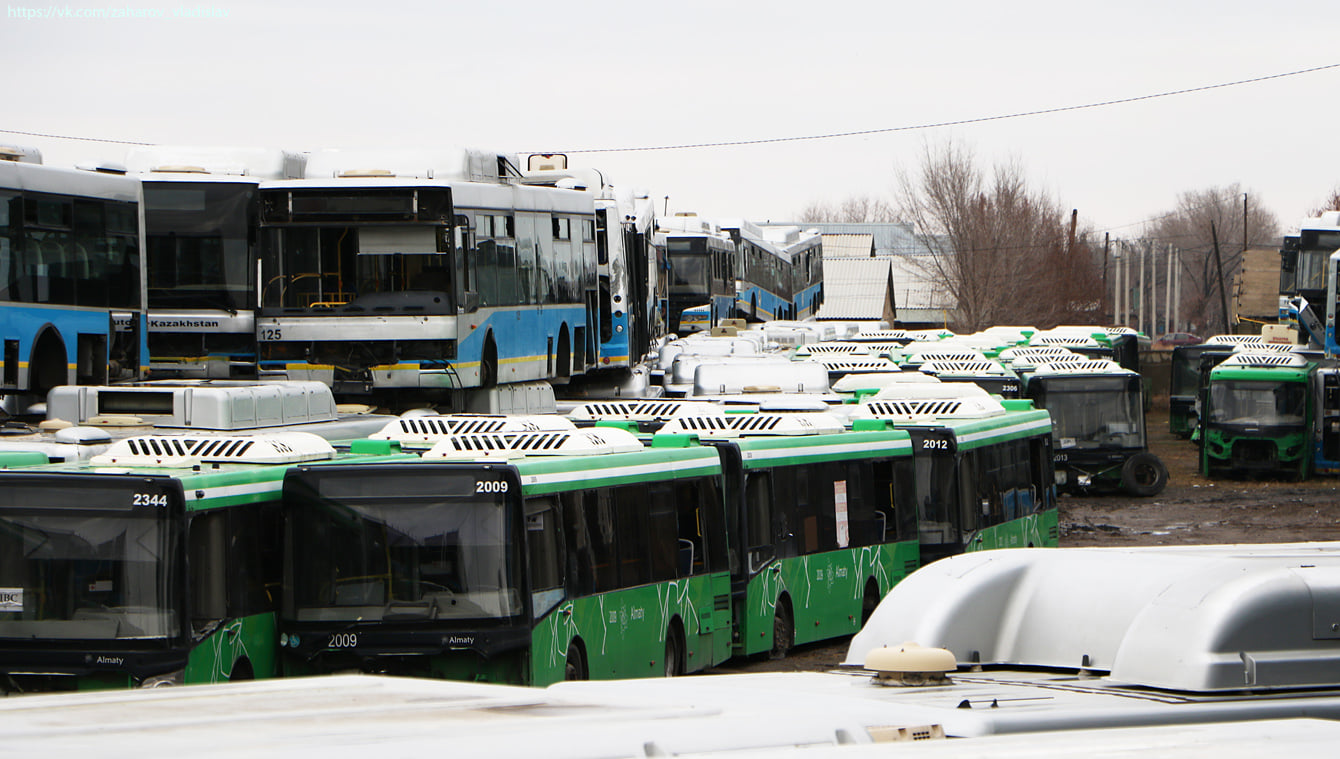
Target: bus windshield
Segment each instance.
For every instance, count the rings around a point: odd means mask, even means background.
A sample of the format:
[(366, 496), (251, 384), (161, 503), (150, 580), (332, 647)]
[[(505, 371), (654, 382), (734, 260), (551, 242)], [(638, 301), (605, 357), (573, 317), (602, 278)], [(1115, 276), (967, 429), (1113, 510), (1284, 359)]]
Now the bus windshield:
[(1217, 424), (1268, 426), (1302, 425), (1305, 419), (1307, 386), (1302, 382), (1285, 383), (1266, 381), (1217, 381), (1210, 384), (1210, 411), (1209, 422)]
[(1125, 377), (1095, 378), (1084, 377), (1045, 381), (1045, 400), (1042, 404), (1052, 416), (1053, 435), (1057, 449), (1080, 448), (1139, 448), (1144, 446), (1142, 402), (1138, 387)]
[(680, 291), (696, 293), (707, 293), (708, 281), (708, 258), (701, 254), (672, 254), (670, 256), (671, 287), (672, 291)]
[(480, 478), (470, 474), (417, 475), (399, 472), (393, 477), (374, 477), (364, 472), (321, 476), (285, 485), (288, 507), (287, 543), (292, 552), (291, 581), (285, 586), (285, 616), (297, 621), (403, 621), (449, 619), (499, 619), (523, 614), (514, 498), (486, 487), (476, 492)]
[(256, 184), (146, 182), (144, 189), (148, 260), (148, 300), (150, 308), (215, 308), (236, 311), (248, 310), (255, 307), (254, 271), (251, 228), (255, 221)]
[[(171, 578), (177, 542), (170, 527), (163, 495), (114, 489), (86, 490), (72, 496), (69, 486), (41, 488), (5, 484), (9, 492), (0, 511), (0, 638), (107, 640), (175, 637), (178, 632), (178, 615), (174, 613)], [(105, 505), (131, 497), (141, 499), (134, 511)], [(49, 500), (60, 497), (65, 507), (43, 508)]]

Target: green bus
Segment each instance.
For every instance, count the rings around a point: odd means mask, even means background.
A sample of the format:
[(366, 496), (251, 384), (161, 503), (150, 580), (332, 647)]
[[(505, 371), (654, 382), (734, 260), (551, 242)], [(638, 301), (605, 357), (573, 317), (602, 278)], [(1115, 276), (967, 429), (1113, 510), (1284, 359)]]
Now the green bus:
[(959, 553), (997, 548), (1057, 546), (1059, 533), (1050, 414), (1024, 399), (1001, 399), (969, 384), (955, 383), (889, 388), (862, 402), (860, 415), (882, 420), (910, 434), (916, 465), (915, 481), (920, 555), (922, 564)]
[(1208, 385), (1202, 402), (1204, 413), (1200, 421), (1200, 472), (1207, 477), (1254, 475), (1280, 477), (1300, 482), (1310, 476), (1313, 470), (1312, 421), (1316, 410), (1311, 378), (1318, 366), (1298, 353), (1264, 351), (1233, 353), (1210, 371)]
[[(348, 670), (543, 685), (560, 680), (674, 675), (708, 669), (735, 654), (782, 653), (791, 645), (854, 632), (885, 591), (917, 565), (915, 521), (898, 515), (892, 501), (896, 482), (911, 489), (909, 436), (898, 431), (852, 432), (804, 425), (799, 414), (786, 417), (754, 436), (705, 444), (666, 429), (644, 442), (628, 430), (610, 426), (447, 435), (416, 464), (293, 468), (285, 482), (287, 557), (280, 623), (288, 673), (305, 674)], [(712, 416), (759, 422), (769, 415)]]
[[(280, 567), (280, 494), (284, 470), (293, 465), (338, 459), (327, 440), (307, 432), (274, 432), (248, 436), (219, 434), (139, 436), (116, 441), (105, 453), (85, 462), (20, 467), (0, 471), (0, 690), (15, 692), (141, 687), (272, 677), (278, 672), (275, 611)], [(358, 447), (390, 451), (391, 445), (361, 442)]]
[(281, 621), (287, 673), (302, 674), (348, 670), (542, 685), (569, 678), (623, 678), (697, 671), (721, 662), (730, 654), (730, 582), (720, 501), (721, 467), (714, 450), (674, 440), (648, 447), (622, 428), (450, 434), (415, 463), (295, 468), (286, 479), (286, 565)]

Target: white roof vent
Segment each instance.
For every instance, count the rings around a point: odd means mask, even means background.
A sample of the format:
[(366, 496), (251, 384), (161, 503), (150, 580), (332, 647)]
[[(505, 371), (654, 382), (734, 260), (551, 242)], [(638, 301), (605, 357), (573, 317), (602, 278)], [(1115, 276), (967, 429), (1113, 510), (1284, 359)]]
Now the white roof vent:
[(789, 436), (839, 433), (843, 431), (844, 425), (839, 418), (829, 413), (763, 413), (694, 417), (678, 417), (667, 422), (657, 434), (693, 434), (702, 439), (721, 439), (745, 436)]
[(936, 361), (924, 362), (920, 367), (920, 371), (931, 374), (951, 376), (995, 376), (1004, 377), (1012, 375), (997, 362), (987, 360), (981, 361)]
[(448, 436), (439, 441), (423, 456), (423, 460), (472, 460), (482, 458), (509, 458), (530, 456), (594, 455), (643, 451), (643, 446), (636, 436), (622, 429), (597, 427), (586, 429), (562, 431), (498, 433), (479, 433)]
[(957, 399), (932, 399), (870, 400), (861, 404), (857, 414), (874, 418), (900, 420), (937, 419), (964, 419), (987, 418), (1006, 414), (1004, 407), (998, 401), (988, 396), (984, 397), (968, 397)]
[(1259, 352), (1246, 352), (1242, 353), (1234, 353), (1224, 360), (1221, 365), (1228, 366), (1237, 366), (1261, 368), (1304, 368), (1309, 364), (1304, 357), (1291, 353)]
[(582, 421), (593, 421), (610, 420), (644, 422), (657, 422), (680, 416), (709, 416), (724, 415), (725, 411), (720, 405), (702, 401), (690, 401), (650, 399), (646, 400), (629, 400), (590, 402), (573, 408), (567, 416), (571, 419)]
[(1049, 361), (1038, 366), (1034, 376), (1039, 377), (1051, 375), (1117, 374), (1133, 374), (1135, 373), (1125, 369), (1115, 362), (1107, 359), (1088, 359), (1077, 361), (1067, 359), (1063, 362)]
[(874, 673), (873, 683), (887, 686), (937, 686), (950, 684), (949, 673), (957, 670), (957, 664), (954, 654), (944, 648), (925, 648), (913, 642), (907, 642), (898, 646), (874, 648), (865, 656), (864, 667)]
[(98, 466), (188, 467), (205, 463), (282, 464), (331, 459), (336, 454), (328, 441), (312, 433), (286, 432), (251, 436), (141, 436), (124, 439), (113, 444), (107, 452), (91, 459), (91, 463)]
[(375, 439), (399, 441), (402, 446), (428, 448), (445, 438), (453, 435), (494, 434), (549, 431), (569, 431), (577, 428), (569, 418), (556, 415), (509, 416), (504, 415), (470, 414), (438, 415), (416, 414), (401, 417), (387, 424), (383, 429), (368, 437)]

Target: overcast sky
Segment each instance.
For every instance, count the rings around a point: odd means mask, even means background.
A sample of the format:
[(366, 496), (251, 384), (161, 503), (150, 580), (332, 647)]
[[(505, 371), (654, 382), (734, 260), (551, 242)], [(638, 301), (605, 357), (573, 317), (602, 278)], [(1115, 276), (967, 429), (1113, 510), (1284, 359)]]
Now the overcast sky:
[[(601, 167), (623, 188), (643, 187), (673, 211), (760, 221), (789, 219), (807, 205), (866, 194), (892, 200), (898, 168), (915, 169), (924, 146), (951, 140), (974, 151), (983, 166), (1016, 159), (1032, 183), (1101, 231), (1134, 237), (1143, 221), (1175, 207), (1178, 193), (1237, 183), (1290, 227), (1340, 184), (1340, 68), (1121, 104), (945, 127), (903, 129), (1135, 98), (1340, 64), (1340, 7), (1321, 1), (934, 2), (677, 0), (659, 3), (613, 0), (438, 2), (222, 2), (196, 4), (135, 0), (116, 6), (93, 0), (9, 0), (0, 23), (0, 61), (8, 77), (0, 130), (166, 144), (241, 145), (308, 150), (333, 147), (464, 145), (504, 151), (571, 151), (572, 162)], [(36, 145), (51, 165), (124, 157), (127, 146), (0, 132), (0, 142)], [(580, 153), (574, 151), (768, 140), (869, 130), (898, 130), (848, 137), (687, 149)]]

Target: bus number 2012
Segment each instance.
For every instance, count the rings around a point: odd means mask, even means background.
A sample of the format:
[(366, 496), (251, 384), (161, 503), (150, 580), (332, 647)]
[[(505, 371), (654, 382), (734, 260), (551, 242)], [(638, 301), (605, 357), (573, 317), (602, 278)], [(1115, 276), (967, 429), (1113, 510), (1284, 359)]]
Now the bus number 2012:
[(509, 488), (509, 483), (505, 481), (476, 481), (476, 493), (507, 493)]
[(327, 648), (352, 648), (357, 646), (358, 642), (358, 635), (355, 633), (336, 633), (330, 635)]
[(925, 439), (922, 446), (924, 450), (949, 450), (949, 444), (947, 440), (941, 439)]

